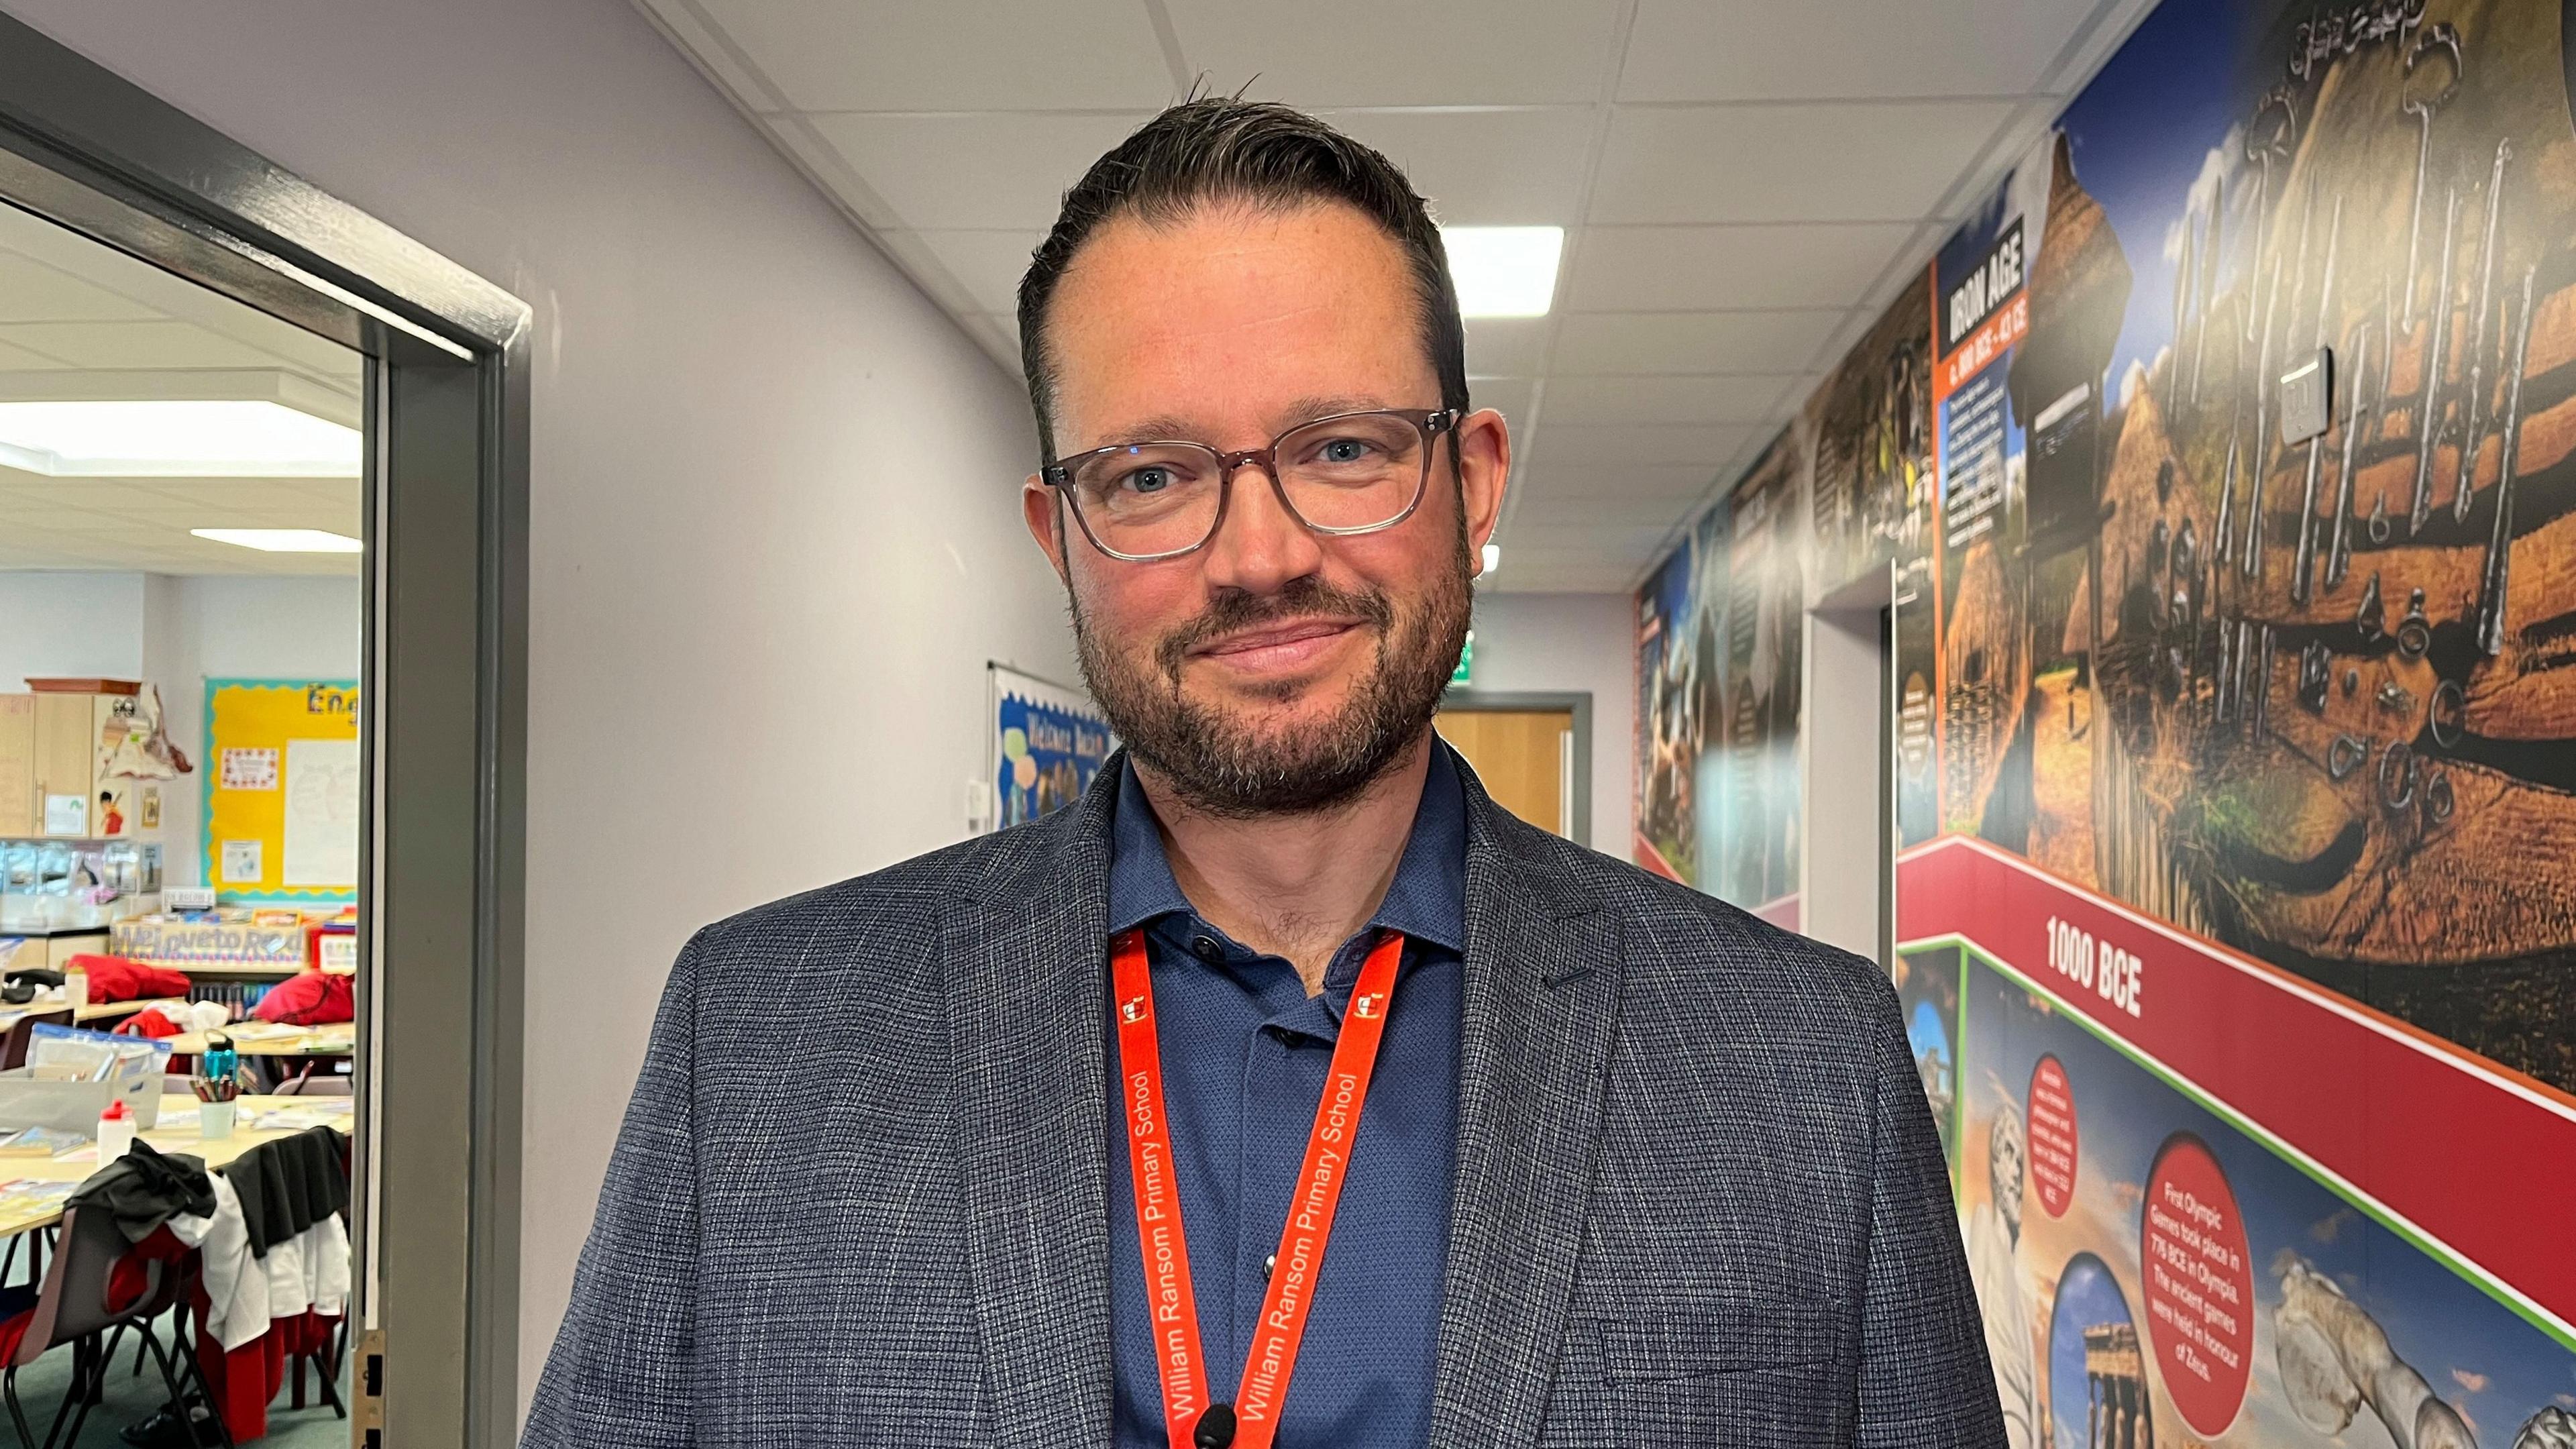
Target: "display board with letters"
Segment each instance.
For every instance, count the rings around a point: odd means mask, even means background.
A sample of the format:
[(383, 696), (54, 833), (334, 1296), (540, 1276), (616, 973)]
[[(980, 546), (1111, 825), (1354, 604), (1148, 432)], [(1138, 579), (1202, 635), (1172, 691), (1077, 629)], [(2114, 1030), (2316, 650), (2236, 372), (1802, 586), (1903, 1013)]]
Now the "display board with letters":
[(363, 787), (360, 751), (360, 695), (356, 681), (210, 679), (206, 681), (204, 791), (200, 846), (205, 880), (227, 901), (349, 902), (356, 896)]
[(994, 829), (1025, 823), (1074, 802), (1087, 790), (1115, 746), (1115, 738), (1104, 716), (1084, 693), (996, 662), (987, 665), (989, 707), (988, 780), (994, 793), (987, 819)]

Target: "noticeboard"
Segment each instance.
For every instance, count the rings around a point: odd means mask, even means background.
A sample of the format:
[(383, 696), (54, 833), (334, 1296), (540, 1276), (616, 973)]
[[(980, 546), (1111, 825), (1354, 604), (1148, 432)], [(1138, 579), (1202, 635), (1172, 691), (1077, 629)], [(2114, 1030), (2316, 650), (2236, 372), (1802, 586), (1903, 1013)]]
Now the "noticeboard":
[(209, 679), (206, 683), (204, 803), (199, 845), (205, 881), (226, 901), (352, 902), (355, 898), (363, 778), (360, 763), (358, 682), (351, 680)]

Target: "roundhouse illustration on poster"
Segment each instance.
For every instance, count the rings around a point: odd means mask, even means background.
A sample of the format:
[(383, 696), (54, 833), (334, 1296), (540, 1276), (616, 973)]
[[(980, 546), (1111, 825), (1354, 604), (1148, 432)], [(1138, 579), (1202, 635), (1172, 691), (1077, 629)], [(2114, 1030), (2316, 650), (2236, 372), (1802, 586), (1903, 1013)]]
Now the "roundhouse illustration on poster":
[(991, 727), (989, 776), (995, 792), (991, 820), (995, 829), (1028, 822), (1076, 801), (1090, 785), (1116, 744), (1104, 717), (1085, 694), (998, 663), (987, 664)]
[[(1810, 503), (1793, 573), (1812, 603), (1864, 567), (1896, 566), (1897, 995), (1952, 1166), (1964, 1236), (2013, 1445), (2576, 1449), (2576, 399), (2576, 20), (2550, 0), (2377, 0), (2321, 5), (2163, 0), (1639, 593), (1639, 861), (1782, 920), (1744, 870), (1743, 699), (1780, 696), (1737, 641), (1747, 593), (1736, 500), (1766, 470), (1791, 472)], [(2300, 375), (2323, 384), (2322, 432), (2295, 423)], [(1798, 735), (1796, 711), (1759, 722), (1765, 742)]]

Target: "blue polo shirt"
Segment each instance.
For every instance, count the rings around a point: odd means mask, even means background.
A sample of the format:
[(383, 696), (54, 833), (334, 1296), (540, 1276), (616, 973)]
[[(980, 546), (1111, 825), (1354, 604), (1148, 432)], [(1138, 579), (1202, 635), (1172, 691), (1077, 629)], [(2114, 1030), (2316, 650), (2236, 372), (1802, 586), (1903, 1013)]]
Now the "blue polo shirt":
[[(1465, 798), (1447, 748), (1437, 747), (1399, 868), (1377, 914), (1331, 959), (1321, 997), (1309, 998), (1291, 962), (1241, 946), (1198, 915), (1176, 884), (1153, 813), (1132, 769), (1125, 771), (1114, 826), (1108, 909), (1112, 934), (1141, 925), (1148, 944), (1169, 1123), (1207, 1372), (1218, 1401), (1234, 1399), (1347, 1001), (1366, 953), (1382, 928), (1403, 932), (1405, 947), (1365, 1109), (1276, 1441), (1284, 1449), (1418, 1449), (1428, 1437), (1455, 1131), (1464, 941)], [(1167, 1443), (1111, 1028), (1106, 1108), (1109, 1148), (1110, 1285), (1115, 1369), (1114, 1444), (1120, 1449), (1162, 1449)]]

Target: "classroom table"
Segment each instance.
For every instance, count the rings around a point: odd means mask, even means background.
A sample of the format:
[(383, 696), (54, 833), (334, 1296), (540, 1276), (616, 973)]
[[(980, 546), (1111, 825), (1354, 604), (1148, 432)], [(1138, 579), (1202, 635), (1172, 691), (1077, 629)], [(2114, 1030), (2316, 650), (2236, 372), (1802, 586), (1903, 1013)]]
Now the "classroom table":
[[(221, 1029), (231, 1040), (234, 1051), (240, 1056), (317, 1057), (347, 1056), (354, 1052), (354, 1023), (341, 1023), (311, 1027), (295, 1027), (245, 1020)], [(170, 1042), (174, 1057), (198, 1057), (206, 1051), (207, 1033), (190, 1032), (162, 1039)]]
[[(22, 1005), (0, 1006), (0, 1032), (24, 1017), (57, 1013), (69, 1009), (76, 1023), (104, 1022), (137, 1014), (148, 1007), (159, 1007), (173, 1013), (186, 1007), (186, 1001), (174, 999), (149, 999), (89, 1004), (67, 1009), (59, 989)], [(113, 1027), (102, 1026), (96, 1029), (109, 1030)]]
[(184, 1000), (155, 998), (83, 1005), (74, 1009), (75, 1021), (83, 1024), (135, 1015), (148, 1008), (163, 1008), (166, 1014), (174, 1014), (188, 1005)]
[[(355, 1121), (350, 1098), (289, 1096), (244, 1096), (236, 1100), (237, 1124), (231, 1137), (207, 1143), (201, 1139), (200, 1103), (189, 1094), (164, 1094), (155, 1126), (137, 1134), (156, 1149), (200, 1157), (209, 1169), (225, 1166), (256, 1146), (320, 1125), (331, 1125), (348, 1132)], [(19, 1184), (79, 1184), (99, 1170), (95, 1146), (63, 1156), (0, 1157), (0, 1239), (54, 1225), (61, 1217), (60, 1201), (34, 1200)]]

